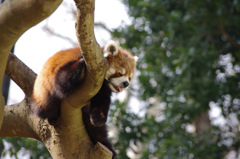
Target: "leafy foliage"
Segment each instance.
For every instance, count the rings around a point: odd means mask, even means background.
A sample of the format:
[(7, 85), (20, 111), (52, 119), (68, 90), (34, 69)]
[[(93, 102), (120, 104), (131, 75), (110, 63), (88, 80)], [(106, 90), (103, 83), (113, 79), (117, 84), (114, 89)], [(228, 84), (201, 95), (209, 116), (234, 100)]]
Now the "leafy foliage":
[[(28, 155), (30, 156), (30, 159), (50, 159), (51, 157), (48, 151), (45, 146), (41, 142), (31, 139), (25, 138), (11, 137), (7, 137), (5, 138), (1, 138), (0, 141), (1, 148), (3, 148), (0, 156), (6, 156), (6, 154), (9, 154), (12, 158), (13, 156), (17, 159), (20, 157), (19, 153), (20, 151), (23, 156)], [(3, 143), (7, 143), (8, 145), (7, 147), (5, 146), (7, 145)], [(7, 148), (8, 146), (10, 148)]]
[[(139, 77), (139, 95), (147, 104), (145, 116), (141, 117), (130, 112), (122, 111), (122, 118), (117, 120), (119, 132), (119, 139), (115, 145), (120, 152), (120, 158), (127, 158), (127, 150), (137, 146), (138, 151), (133, 151), (142, 158), (223, 158), (231, 151), (239, 152), (240, 148), (239, 141), (239, 133), (240, 89), (240, 30), (239, 23), (240, 5), (238, 1), (233, 0), (227, 1), (223, 0), (215, 1), (147, 0), (123, 0), (133, 21), (131, 25), (125, 25), (115, 30), (114, 36), (121, 39), (124, 42), (123, 47), (129, 48), (133, 53), (138, 54), (140, 58), (138, 63)], [(199, 131), (195, 121), (202, 114), (209, 111), (211, 104), (221, 109), (221, 115), (224, 119), (224, 123), (220, 124), (213, 124), (203, 131)], [(195, 130), (189, 130), (189, 126), (197, 129)], [(121, 136), (126, 137), (125, 140)]]

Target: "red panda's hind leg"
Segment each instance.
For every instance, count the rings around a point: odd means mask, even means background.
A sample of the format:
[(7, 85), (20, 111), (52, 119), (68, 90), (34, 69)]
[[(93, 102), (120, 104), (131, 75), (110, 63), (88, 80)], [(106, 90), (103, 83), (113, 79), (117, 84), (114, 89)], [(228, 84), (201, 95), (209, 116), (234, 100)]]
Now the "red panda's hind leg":
[[(75, 90), (77, 89), (79, 85), (82, 81), (85, 74), (85, 63), (83, 58), (79, 59), (81, 60), (76, 61), (72, 61), (64, 65), (59, 71), (57, 75), (55, 80), (56, 82), (53, 94), (50, 96), (49, 97), (47, 105), (48, 105), (48, 110), (46, 116), (47, 114), (48, 121), (50, 124), (54, 124), (60, 114), (60, 108), (62, 100)], [(59, 109), (54, 109), (57, 108)]]
[(48, 119), (49, 124), (53, 125), (55, 124), (58, 117), (60, 113), (60, 109), (59, 108), (62, 100), (57, 97), (52, 95), (49, 95), (47, 100), (46, 101), (45, 106), (37, 104), (34, 100), (31, 100), (31, 108), (32, 112), (38, 116), (39, 117), (43, 119)]

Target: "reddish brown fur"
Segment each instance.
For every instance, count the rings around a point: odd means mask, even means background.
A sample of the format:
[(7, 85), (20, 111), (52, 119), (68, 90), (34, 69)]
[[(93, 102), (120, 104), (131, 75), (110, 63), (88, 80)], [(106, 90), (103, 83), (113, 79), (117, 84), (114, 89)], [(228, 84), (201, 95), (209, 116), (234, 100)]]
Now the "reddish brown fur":
[[(61, 51), (57, 53), (53, 56), (49, 58), (49, 59), (45, 64), (38, 77), (35, 82), (33, 93), (33, 99), (38, 105), (42, 107), (42, 109), (45, 109), (47, 98), (47, 94), (54, 90), (55, 82), (55, 76), (61, 67), (70, 61), (78, 61), (82, 55), (79, 47), (78, 47), (70, 49)], [(108, 56), (107, 59), (109, 63), (110, 67), (112, 67), (120, 73), (125, 76), (131, 77), (130, 74), (133, 73), (134, 75), (135, 68), (136, 66), (134, 57), (127, 51), (120, 48), (118, 50), (118, 54), (114, 56)], [(126, 72), (124, 73), (122, 72), (122, 68), (125, 68)], [(117, 77), (118, 76), (118, 72), (117, 71), (115, 76), (114, 74), (113, 77)], [(75, 68), (73, 65), (73, 69)], [(77, 62), (76, 65), (78, 64)], [(44, 80), (47, 79), (49, 80)]]
[(48, 93), (52, 94), (50, 93), (55, 89), (53, 88), (55, 85), (55, 76), (61, 67), (70, 61), (77, 61), (79, 60), (81, 56), (81, 52), (79, 47), (78, 47), (67, 50), (64, 50), (57, 53), (48, 59), (40, 73), (37, 78), (34, 85), (33, 94), (33, 99), (38, 105), (42, 107), (42, 109), (45, 109), (47, 98)]

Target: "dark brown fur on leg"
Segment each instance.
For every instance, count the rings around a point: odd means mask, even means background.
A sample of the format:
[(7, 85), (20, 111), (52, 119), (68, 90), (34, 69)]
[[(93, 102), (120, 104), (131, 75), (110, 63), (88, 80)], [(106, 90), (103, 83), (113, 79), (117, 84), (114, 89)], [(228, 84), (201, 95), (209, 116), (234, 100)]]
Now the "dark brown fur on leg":
[(108, 114), (111, 102), (111, 95), (112, 93), (108, 86), (108, 83), (105, 79), (104, 82), (99, 92), (92, 98), (90, 103), (86, 106), (82, 108), (84, 125), (85, 125), (87, 131), (89, 136), (94, 144), (98, 142), (102, 143), (104, 145), (110, 150), (112, 151), (113, 155), (113, 159), (115, 159), (116, 155), (116, 153), (111, 143), (108, 138), (108, 132), (106, 124)]

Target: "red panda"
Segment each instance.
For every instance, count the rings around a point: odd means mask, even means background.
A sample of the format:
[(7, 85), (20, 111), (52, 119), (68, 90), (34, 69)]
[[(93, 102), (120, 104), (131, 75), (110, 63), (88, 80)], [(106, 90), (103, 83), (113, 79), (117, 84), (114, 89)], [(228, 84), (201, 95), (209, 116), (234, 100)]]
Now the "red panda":
[[(80, 48), (74, 48), (66, 50), (57, 53), (48, 59), (40, 73), (37, 77), (34, 85), (31, 103), (31, 109), (34, 114), (43, 119), (48, 119), (49, 124), (54, 124), (60, 114), (60, 106), (63, 99), (72, 92), (77, 89), (85, 74), (85, 69), (86, 67)], [(108, 139), (106, 122), (111, 101), (111, 96), (112, 92), (120, 93), (123, 89), (128, 87), (134, 75), (135, 71), (137, 57), (132, 56), (129, 52), (118, 47), (115, 42), (111, 41), (102, 49), (102, 51), (109, 64), (109, 67), (106, 72), (104, 81), (100, 90), (90, 101), (86, 106), (82, 108), (83, 117), (83, 121), (90, 138), (94, 144), (100, 142), (111, 150), (113, 154), (113, 158), (115, 158), (116, 154), (111, 143)]]

